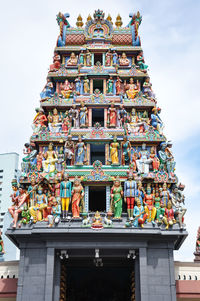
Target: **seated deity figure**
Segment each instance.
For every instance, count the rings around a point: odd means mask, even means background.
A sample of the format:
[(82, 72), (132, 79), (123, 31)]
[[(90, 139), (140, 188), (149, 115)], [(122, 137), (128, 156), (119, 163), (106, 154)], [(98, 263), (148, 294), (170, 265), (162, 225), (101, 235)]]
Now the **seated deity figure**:
[(137, 61), (137, 65), (141, 71), (146, 72), (147, 72), (148, 65), (145, 65), (143, 54), (143, 51), (141, 51), (138, 55), (136, 61)]
[(138, 81), (137, 80), (137, 84), (135, 84), (133, 78), (130, 78), (130, 80), (129, 84), (126, 84), (126, 81), (125, 84), (125, 88), (127, 96), (130, 99), (134, 99), (140, 90), (140, 86)]
[(43, 154), (45, 160), (44, 160), (42, 164), (43, 164), (43, 171), (47, 173), (51, 173), (55, 172), (56, 167), (56, 163), (58, 159), (57, 156), (56, 152), (53, 149), (53, 144), (51, 143), (49, 143), (48, 149), (44, 154), (44, 156)]
[(136, 160), (136, 163), (139, 175), (140, 174), (147, 174), (149, 173), (149, 169), (151, 162), (152, 164), (152, 158), (151, 160), (149, 152), (146, 148), (146, 144), (144, 142), (142, 145), (142, 148), (138, 155), (139, 155), (139, 159)]
[(155, 95), (152, 90), (152, 84), (150, 83), (150, 79), (148, 76), (145, 80), (145, 82), (143, 84), (143, 90), (144, 96), (145, 96), (150, 99), (155, 99)]
[(121, 56), (119, 58), (119, 65), (122, 66), (129, 66), (130, 62), (128, 58), (127, 57), (125, 52), (123, 52)]
[(8, 210), (11, 215), (13, 219), (13, 226), (11, 226), (15, 229), (17, 226), (18, 219), (19, 215), (22, 211), (25, 203), (27, 201), (28, 195), (25, 191), (23, 186), (20, 186), (18, 191), (14, 191), (13, 195), (11, 195), (13, 204), (8, 209)]
[(51, 211), (50, 213), (52, 214), (48, 215), (49, 227), (51, 227), (55, 224), (56, 225), (60, 222), (61, 210), (61, 205), (59, 204), (55, 198), (54, 197), (53, 203), (51, 207)]
[(44, 110), (41, 108), (40, 108), (37, 113), (33, 121), (32, 127), (33, 131), (33, 133), (37, 134), (38, 133), (42, 130), (41, 129), (47, 126), (47, 118), (45, 114), (44, 115)]
[(60, 59), (61, 59), (59, 54), (55, 52), (54, 55), (53, 60), (53, 64), (50, 65), (50, 68), (49, 72), (54, 72), (60, 69), (61, 63), (60, 64)]
[(72, 92), (72, 87), (69, 81), (66, 79), (64, 83), (65, 84), (62, 84), (60, 85), (61, 89), (61, 94), (63, 97), (68, 99), (70, 96)]
[(69, 111), (69, 115), (70, 121), (72, 125), (72, 127), (77, 128), (79, 125), (79, 111), (76, 106), (77, 105), (73, 104)]
[(86, 160), (86, 147), (83, 141), (82, 140), (81, 136), (79, 136), (78, 141), (78, 143), (76, 145), (75, 150), (76, 148), (75, 155), (75, 164), (78, 165), (83, 165)]
[(49, 78), (47, 78), (47, 82), (42, 91), (40, 94), (41, 100), (43, 100), (43, 101), (49, 98), (53, 97), (54, 91), (53, 84)]
[(88, 125), (88, 112), (87, 108), (84, 104), (84, 102), (81, 102), (81, 106), (79, 110), (79, 121), (80, 127), (87, 127)]
[(62, 124), (61, 119), (61, 117), (60, 117), (56, 108), (54, 108), (53, 111), (53, 115), (48, 114), (48, 126), (51, 133), (57, 133), (61, 131)]
[(164, 217), (163, 216), (163, 221), (166, 226), (165, 228), (166, 230), (170, 227), (168, 226), (174, 226), (172, 225), (176, 222), (174, 216), (174, 210), (173, 210), (171, 201), (169, 201), (167, 205), (167, 208), (165, 208)]
[(136, 198), (136, 204), (138, 204), (134, 206), (133, 214), (134, 218), (133, 225), (134, 227), (138, 227), (140, 225), (143, 229), (144, 225), (145, 221), (146, 221), (147, 215), (145, 212), (143, 205), (141, 205), (141, 202), (139, 198)]
[(29, 210), (32, 218), (31, 218), (34, 223), (36, 223), (38, 221), (42, 221), (43, 219), (43, 212), (47, 207), (47, 198), (44, 192), (43, 193), (43, 188), (40, 184), (38, 187), (34, 206), (30, 207)]
[(74, 52), (72, 52), (69, 59), (67, 61), (67, 66), (77, 66), (78, 62), (78, 56), (76, 56)]

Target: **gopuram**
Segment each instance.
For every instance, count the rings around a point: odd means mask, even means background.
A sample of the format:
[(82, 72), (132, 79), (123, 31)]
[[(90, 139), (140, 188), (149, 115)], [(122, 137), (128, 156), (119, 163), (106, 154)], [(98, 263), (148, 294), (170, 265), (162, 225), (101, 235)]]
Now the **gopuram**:
[(130, 15), (130, 23), (124, 27), (119, 14), (114, 24), (109, 14), (106, 18), (103, 11), (97, 9), (91, 18), (90, 14), (84, 26), (81, 15), (77, 17), (76, 27), (72, 27), (69, 22), (69, 14), (58, 13), (57, 20), (60, 31), (47, 77), (46, 83), (40, 95), (40, 106), (36, 108), (32, 126), (33, 132), (29, 142), (25, 145), (20, 182), (12, 181), (12, 205), (8, 209), (14, 220), (6, 234), (20, 250), (20, 259), (17, 301), (100, 301), (104, 300), (111, 301), (165, 301), (176, 300), (173, 255), (173, 250), (179, 249), (187, 235), (184, 222), (185, 208), (184, 185), (179, 182), (175, 172), (175, 161), (172, 151), (172, 144), (164, 135), (164, 126), (160, 114), (161, 110), (157, 103), (144, 58), (138, 33), (142, 18), (140, 13)]

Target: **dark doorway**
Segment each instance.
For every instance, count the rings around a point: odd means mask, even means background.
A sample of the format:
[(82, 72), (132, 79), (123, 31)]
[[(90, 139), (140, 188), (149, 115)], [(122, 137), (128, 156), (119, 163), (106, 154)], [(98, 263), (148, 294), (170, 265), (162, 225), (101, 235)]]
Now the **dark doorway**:
[(105, 162), (105, 144), (92, 144), (90, 146), (90, 150), (91, 157), (90, 160), (92, 165), (96, 160), (97, 160), (101, 161), (104, 166)]
[(132, 300), (131, 295), (131, 273), (133, 270), (133, 266), (132, 267), (124, 266), (109, 266), (97, 267), (93, 266), (67, 267), (67, 281), (66, 285), (67, 289), (67, 296), (66, 300), (75, 301), (104, 301), (102, 300), (111, 301), (128, 301)]
[(93, 108), (92, 111), (92, 126), (94, 126), (97, 122), (101, 124), (102, 128), (104, 125), (104, 109), (102, 108)]
[(94, 65), (96, 65), (96, 63), (100, 63), (102, 66), (102, 54), (95, 53), (94, 56)]
[(89, 211), (96, 212), (96, 211), (100, 211), (101, 212), (106, 211), (106, 186), (90, 186), (89, 189)]
[(103, 92), (103, 80), (98, 80), (94, 79), (93, 82), (93, 90), (94, 92), (97, 88), (102, 94)]

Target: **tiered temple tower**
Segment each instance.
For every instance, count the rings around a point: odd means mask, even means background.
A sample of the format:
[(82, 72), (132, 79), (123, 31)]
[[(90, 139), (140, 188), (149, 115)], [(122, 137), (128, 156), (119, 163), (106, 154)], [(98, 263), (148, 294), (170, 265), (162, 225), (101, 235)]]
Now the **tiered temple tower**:
[(21, 252), (17, 301), (38, 300), (52, 301), (79, 300), (176, 300), (173, 258), (173, 250), (180, 247), (186, 236), (184, 221), (184, 185), (178, 183), (178, 179), (175, 173), (175, 162), (171, 149), (172, 145), (163, 134), (163, 124), (148, 73), (148, 67), (145, 63), (138, 32), (142, 19), (140, 13), (130, 15), (130, 22), (126, 27), (122, 27), (122, 20), (119, 14), (114, 25), (110, 14), (106, 19), (102, 10), (96, 10), (91, 18), (89, 14), (84, 27), (82, 16), (78, 15), (76, 27), (71, 27), (68, 21), (69, 15), (58, 13), (57, 20), (60, 30), (53, 57), (53, 62), (50, 66), (45, 87), (41, 93), (40, 106), (36, 111), (32, 126), (33, 132), (29, 143), (25, 144), (25, 156), (22, 163), (22, 171), (20, 183), (13, 181), (13, 205), (8, 209), (13, 218), (13, 223), (7, 233), (8, 237), (20, 248)]

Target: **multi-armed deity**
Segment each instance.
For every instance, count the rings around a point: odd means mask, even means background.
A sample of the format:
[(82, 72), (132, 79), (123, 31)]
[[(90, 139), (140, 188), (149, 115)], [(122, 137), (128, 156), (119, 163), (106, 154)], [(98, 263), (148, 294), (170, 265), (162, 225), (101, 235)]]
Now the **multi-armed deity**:
[(93, 226), (101, 228), (102, 224), (100, 215), (104, 212), (106, 225), (113, 226), (117, 220), (124, 227), (159, 227), (169, 229), (175, 225), (183, 230), (185, 212), (183, 191), (184, 185), (178, 183), (178, 179), (175, 173), (175, 162), (172, 152), (172, 144), (163, 134), (163, 122), (160, 115), (161, 110), (157, 105), (156, 99), (148, 73), (148, 67), (145, 62), (138, 31), (142, 19), (139, 13), (131, 16), (131, 20), (128, 26), (123, 28), (120, 15), (114, 25), (110, 16), (106, 20), (103, 11), (99, 10), (94, 12), (94, 17), (88, 17), (84, 28), (81, 16), (77, 21), (77, 28), (71, 27), (65, 16), (59, 12), (57, 19), (60, 29), (59, 35), (45, 85), (41, 93), (40, 107), (36, 109), (36, 114), (32, 123), (33, 133), (29, 141), (25, 146), (20, 183), (13, 182), (12, 205), (8, 208), (13, 220), (13, 228), (24, 226), (28, 223), (47, 223), (51, 227), (59, 224), (61, 220), (67, 221), (71, 219), (80, 220), (84, 217), (83, 225), (90, 225), (88, 214), (98, 211)]

